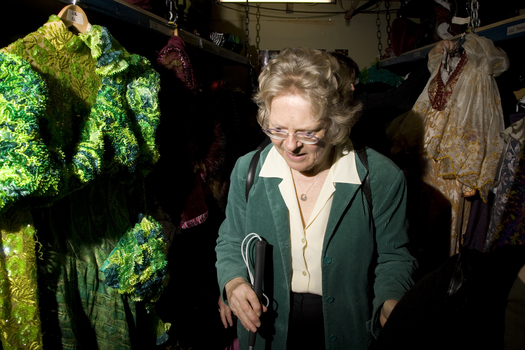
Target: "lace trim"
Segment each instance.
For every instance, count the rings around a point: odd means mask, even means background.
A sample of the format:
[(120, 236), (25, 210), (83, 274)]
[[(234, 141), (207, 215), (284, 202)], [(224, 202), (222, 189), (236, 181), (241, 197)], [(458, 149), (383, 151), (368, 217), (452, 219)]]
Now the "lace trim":
[[(433, 108), (439, 111), (443, 111), (445, 108), (457, 84), (460, 76), (465, 66), (468, 62), (465, 51), (462, 55), (460, 60), (453, 72), (449, 77), (445, 85), (443, 81), (441, 74), (437, 73), (432, 80), (429, 85), (428, 90), (429, 99)], [(439, 72), (442, 68), (442, 64), (438, 71)]]

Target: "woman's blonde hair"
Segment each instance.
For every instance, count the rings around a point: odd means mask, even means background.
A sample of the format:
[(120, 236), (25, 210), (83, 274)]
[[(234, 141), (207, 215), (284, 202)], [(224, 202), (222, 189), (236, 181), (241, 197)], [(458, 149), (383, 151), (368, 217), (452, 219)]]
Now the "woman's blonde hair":
[(274, 98), (287, 94), (298, 94), (310, 101), (312, 110), (312, 115), (318, 120), (331, 122), (328, 128), (331, 145), (338, 145), (344, 143), (348, 137), (352, 128), (356, 121), (361, 110), (361, 104), (354, 101), (351, 75), (348, 67), (341, 64), (331, 55), (319, 50), (301, 47), (303, 48), (287, 48), (265, 66), (259, 76), (259, 89), (253, 98), (259, 109), (257, 119), (262, 128), (268, 128), (271, 105)]

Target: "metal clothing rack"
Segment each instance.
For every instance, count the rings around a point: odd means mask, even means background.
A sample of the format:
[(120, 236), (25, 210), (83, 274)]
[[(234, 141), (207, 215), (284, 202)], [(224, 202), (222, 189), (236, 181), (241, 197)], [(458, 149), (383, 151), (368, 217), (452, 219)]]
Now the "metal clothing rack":
[[(521, 15), (502, 21), (498, 22), (482, 27), (476, 29), (475, 33), (481, 36), (483, 36), (495, 42), (516, 38), (525, 35), (525, 15)], [(383, 68), (388, 68), (397, 64), (415, 61), (425, 57), (426, 54), (433, 48), (435, 44), (432, 44), (404, 53), (397, 57), (388, 58), (378, 62), (378, 67)], [(459, 39), (462, 35), (458, 35), (449, 39), (454, 41)]]
[[(169, 24), (168, 20), (156, 15), (137, 6), (130, 4), (123, 0), (82, 0), (75, 3), (86, 10), (91, 11), (111, 17), (169, 36), (173, 36), (174, 32), (175, 26)], [(210, 53), (214, 54), (240, 64), (246, 65), (250, 65), (249, 59), (243, 56), (211, 42), (197, 35), (178, 28), (178, 34), (187, 44)], [(73, 1), (57, 0), (64, 4), (72, 4)]]

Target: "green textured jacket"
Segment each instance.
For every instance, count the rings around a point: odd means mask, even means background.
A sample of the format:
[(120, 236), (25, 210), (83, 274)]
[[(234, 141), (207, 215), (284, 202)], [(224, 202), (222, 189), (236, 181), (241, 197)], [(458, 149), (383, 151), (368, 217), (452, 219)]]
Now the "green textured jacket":
[[(410, 254), (407, 247), (408, 243), (406, 213), (406, 185), (404, 175), (400, 169), (387, 158), (372, 150), (367, 149), (372, 194), (374, 231), (366, 198), (360, 185), (337, 183), (323, 246), (322, 265), (323, 307), (326, 349), (367, 349), (372, 342), (374, 331), (371, 320), (377, 320), (383, 302), (389, 299), (399, 300), (413, 283), (411, 276), (416, 267), (416, 261)], [(220, 228), (216, 247), (218, 279), (221, 292), (227, 282), (236, 277), (243, 277), (249, 282), (248, 272), (241, 255), (241, 243), (245, 236), (253, 232), (258, 234), (268, 243), (263, 290), (271, 302), (268, 311), (262, 317), (254, 349), (286, 349), (291, 287), (291, 259), (288, 211), (278, 187), (281, 179), (256, 177), (247, 202), (245, 196), (245, 186), (247, 170), (254, 151), (238, 159), (232, 174), (225, 219)], [(248, 333), (238, 321), (238, 333), (240, 348), (247, 349)], [(361, 181), (365, 178), (367, 171), (356, 155), (358, 171)], [(262, 153), (257, 168), (257, 175), (272, 145), (270, 144)], [(249, 257), (254, 256), (252, 243)]]

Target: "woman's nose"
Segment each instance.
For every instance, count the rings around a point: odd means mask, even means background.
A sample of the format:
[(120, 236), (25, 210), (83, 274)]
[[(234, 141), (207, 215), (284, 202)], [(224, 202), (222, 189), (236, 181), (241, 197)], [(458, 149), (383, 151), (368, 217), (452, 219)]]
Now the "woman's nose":
[(294, 134), (289, 133), (286, 139), (283, 141), (287, 150), (292, 151), (301, 146), (303, 144), (295, 138)]

